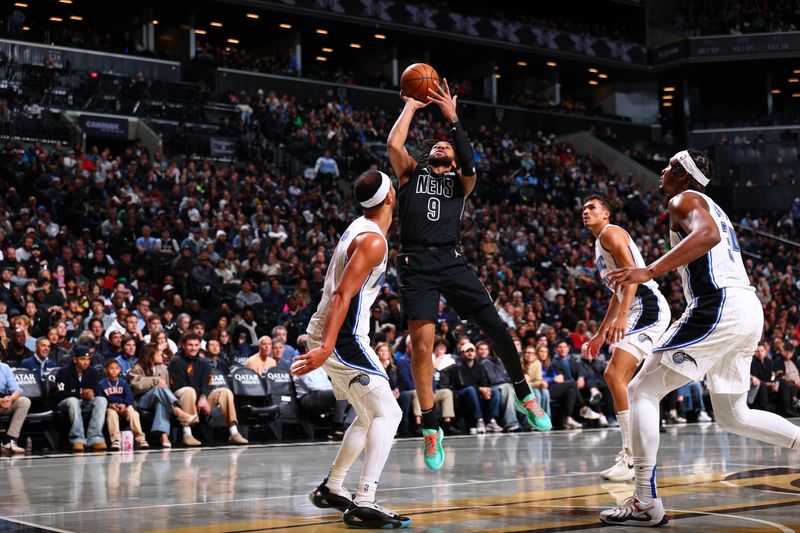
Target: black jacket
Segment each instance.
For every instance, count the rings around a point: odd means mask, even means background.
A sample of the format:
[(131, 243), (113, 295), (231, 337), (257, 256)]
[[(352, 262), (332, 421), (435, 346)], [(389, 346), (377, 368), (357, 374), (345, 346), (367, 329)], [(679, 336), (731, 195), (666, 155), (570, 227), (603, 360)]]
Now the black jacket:
[(75, 397), (81, 400), (81, 389), (92, 389), (96, 396), (102, 396), (102, 391), (100, 387), (100, 373), (91, 366), (87, 367), (79, 380), (74, 363), (70, 361), (59, 369), (56, 375), (56, 384), (55, 399), (56, 403), (70, 397)]
[(182, 349), (169, 363), (168, 367), (171, 390), (176, 391), (185, 387), (190, 387), (194, 388), (198, 396), (202, 395), (207, 396), (212, 390), (211, 383), (212, 371), (208, 361), (204, 358), (197, 357), (192, 359), (186, 356)]

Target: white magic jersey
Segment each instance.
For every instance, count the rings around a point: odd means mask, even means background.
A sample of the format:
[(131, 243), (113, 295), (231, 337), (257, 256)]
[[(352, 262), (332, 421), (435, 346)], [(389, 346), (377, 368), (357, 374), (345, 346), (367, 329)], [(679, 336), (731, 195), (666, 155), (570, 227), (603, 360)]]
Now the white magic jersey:
[[(685, 297), (687, 302), (691, 302), (695, 297), (714, 292), (724, 288), (736, 287), (752, 289), (742, 259), (739, 245), (732, 225), (728, 217), (717, 204), (706, 195), (696, 191), (686, 191), (700, 196), (707, 202), (710, 213), (718, 227), (721, 238), (720, 242), (705, 254), (687, 265), (678, 267), (682, 282)], [(670, 227), (670, 243), (673, 248), (688, 235), (682, 230), (674, 231)]]
[[(646, 265), (638, 248), (630, 236), (625, 230), (616, 225), (608, 224), (600, 233), (596, 239), (595, 244), (595, 263), (600, 275), (602, 282), (621, 299), (622, 295), (620, 291), (616, 291), (609, 283), (606, 277), (608, 272), (619, 267), (611, 253), (603, 247), (600, 241), (600, 236), (608, 227), (612, 226), (617, 227), (627, 234), (628, 247), (636, 267), (644, 268)], [(654, 291), (658, 292), (658, 285), (653, 279), (641, 285), (643, 285)]]
[[(380, 227), (374, 222), (362, 216), (354, 220), (343, 234), (335, 249), (328, 268), (324, 284), (322, 297), (316, 312), (312, 317), (307, 328), (307, 332), (312, 338), (321, 339), (323, 334), (323, 329), (333, 293), (339, 283), (348, 260), (347, 251), (352, 241), (360, 234), (369, 232), (378, 234), (386, 241)], [(382, 263), (372, 269), (359, 292), (351, 301), (346, 317), (339, 334), (338, 339), (358, 337), (365, 339), (368, 347), (369, 321), (370, 309), (380, 291), (384, 277), (388, 255), (388, 244), (387, 253)]]

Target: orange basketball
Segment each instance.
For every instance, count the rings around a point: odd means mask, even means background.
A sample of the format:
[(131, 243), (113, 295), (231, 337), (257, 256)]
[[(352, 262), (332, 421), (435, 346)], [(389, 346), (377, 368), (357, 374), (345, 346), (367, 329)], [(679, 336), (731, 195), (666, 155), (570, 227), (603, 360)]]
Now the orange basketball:
[(422, 102), (428, 102), (428, 89), (436, 90), (440, 82), (439, 75), (433, 67), (424, 63), (416, 63), (407, 67), (402, 74), (400, 81), (401, 89), (403, 95)]

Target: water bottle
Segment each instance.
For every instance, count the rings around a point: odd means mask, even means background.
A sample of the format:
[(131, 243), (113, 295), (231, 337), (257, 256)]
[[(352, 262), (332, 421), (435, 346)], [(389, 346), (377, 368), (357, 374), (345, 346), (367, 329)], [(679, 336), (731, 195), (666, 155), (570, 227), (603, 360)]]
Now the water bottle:
[(26, 439), (26, 446), (25, 444), (26, 453), (29, 454), (32, 452), (32, 440), (30, 436), (29, 435)]

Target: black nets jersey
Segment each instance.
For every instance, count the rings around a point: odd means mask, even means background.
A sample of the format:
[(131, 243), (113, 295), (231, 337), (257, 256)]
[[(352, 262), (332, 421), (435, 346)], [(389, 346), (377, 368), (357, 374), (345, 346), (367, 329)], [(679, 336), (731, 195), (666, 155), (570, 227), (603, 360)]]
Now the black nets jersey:
[(400, 241), (402, 246), (424, 246), (433, 247), (456, 246), (460, 241), (460, 230), (465, 201), (464, 189), (458, 173), (450, 171), (440, 174), (434, 174), (429, 167), (417, 165), (406, 183), (399, 188)]

